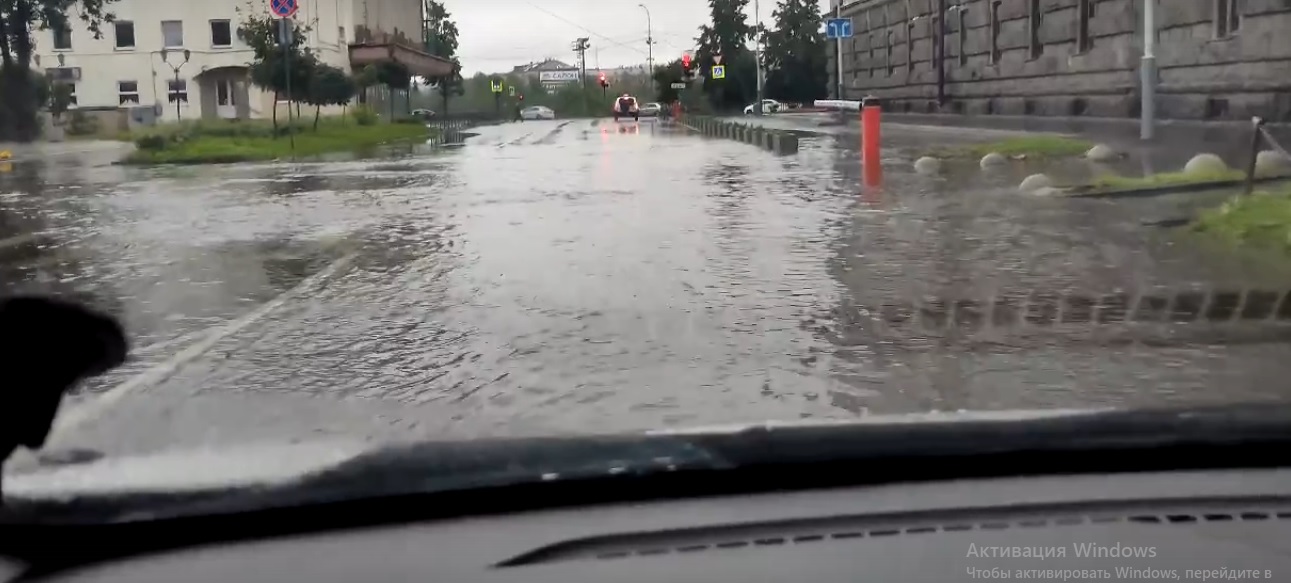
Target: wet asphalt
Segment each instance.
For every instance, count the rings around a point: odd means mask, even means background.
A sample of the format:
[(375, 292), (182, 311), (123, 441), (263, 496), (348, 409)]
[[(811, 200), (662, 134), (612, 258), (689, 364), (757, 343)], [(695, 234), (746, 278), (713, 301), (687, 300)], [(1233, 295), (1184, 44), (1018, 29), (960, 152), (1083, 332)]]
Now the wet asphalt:
[(1013, 187), (1034, 168), (1014, 166), (989, 175), (972, 165), (948, 165), (938, 176), (917, 175), (909, 163), (922, 147), (995, 136), (956, 128), (889, 127), (882, 189), (862, 188), (855, 135), (786, 116), (765, 122), (803, 133), (801, 153), (783, 158), (746, 144), (697, 137), (649, 121), (557, 120), (482, 127), (458, 149), (405, 148), (375, 160), (142, 169), (111, 165), (120, 152), (108, 145), (19, 157), (0, 177), (0, 275), (5, 293), (40, 292), (82, 299), (123, 318), (135, 348), (131, 364), (82, 388), (69, 401), (53, 447), (89, 447), (113, 454), (341, 437), (371, 440), (608, 432), (773, 419), (847, 419), (868, 414), (938, 410), (1177, 405), (1254, 400), (1286, 401), (1291, 348), (1282, 321), (1188, 324), (1079, 321), (1056, 326), (1008, 323), (966, 329), (875, 323), (880, 308), (1040, 294), (1174, 293), (1183, 289), (1291, 289), (1291, 266), (1277, 258), (1219, 248), (1150, 224), (1185, 217), (1224, 199), (1218, 192), (1128, 200), (1077, 200), (1021, 195)]

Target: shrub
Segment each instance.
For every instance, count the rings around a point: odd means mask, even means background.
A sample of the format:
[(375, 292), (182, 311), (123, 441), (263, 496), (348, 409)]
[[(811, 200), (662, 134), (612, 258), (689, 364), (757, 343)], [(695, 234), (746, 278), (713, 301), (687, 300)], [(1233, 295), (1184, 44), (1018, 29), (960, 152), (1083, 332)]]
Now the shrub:
[(354, 107), (352, 115), (357, 124), (366, 126), (370, 125), (374, 125), (378, 122), (379, 118), (378, 114), (370, 107), (363, 105)]

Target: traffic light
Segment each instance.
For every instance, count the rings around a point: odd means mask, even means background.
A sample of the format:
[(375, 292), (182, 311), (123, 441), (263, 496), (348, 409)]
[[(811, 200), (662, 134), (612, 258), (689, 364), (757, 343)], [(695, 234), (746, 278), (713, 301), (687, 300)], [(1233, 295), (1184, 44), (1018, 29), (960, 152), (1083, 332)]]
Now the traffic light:
[(684, 53), (682, 57), (682, 64), (683, 70), (689, 72), (691, 65), (691, 55), (688, 53)]
[(603, 72), (599, 74), (598, 83), (603, 89), (607, 88), (609, 85), (606, 76), (607, 75)]
[(518, 101), (523, 102), (524, 100), (524, 96), (523, 94), (519, 94), (518, 97)]

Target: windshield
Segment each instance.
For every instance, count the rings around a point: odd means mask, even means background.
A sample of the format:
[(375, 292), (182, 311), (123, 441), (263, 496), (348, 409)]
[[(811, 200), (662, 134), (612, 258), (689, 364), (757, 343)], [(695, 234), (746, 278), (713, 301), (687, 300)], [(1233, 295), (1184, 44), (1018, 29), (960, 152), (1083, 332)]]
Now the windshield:
[[(849, 423), (879, 416), (961, 411), (1007, 413), (1286, 401), (1291, 364), (1291, 204), (1285, 129), (1253, 126), (1251, 116), (1283, 121), (1282, 98), (1215, 71), (1210, 42), (1273, 23), (1265, 13), (1207, 13), (1185, 26), (1161, 15), (1156, 49), (1183, 76), (1149, 75), (1161, 85), (1139, 86), (1140, 26), (1105, 31), (1097, 22), (1140, 22), (1135, 2), (1090, 2), (1090, 10), (1060, 10), (1043, 2), (994, 16), (986, 2), (957, 3), (941, 22), (926, 3), (789, 4), (726, 2), (685, 12), (664, 1), (603, 13), (484, 2), (430, 1), (428, 30), (455, 30), (452, 42), (393, 43), (379, 51), (335, 51), (334, 25), (301, 25), (287, 53), (297, 79), (260, 75), (282, 54), (270, 12), (233, 10), (135, 38), (142, 0), (119, 0), (100, 40), (77, 18), (69, 34), (29, 21), (35, 52), (5, 51), (4, 62), (36, 76), (3, 84), (0, 122), (0, 281), (6, 294), (38, 294), (77, 301), (120, 319), (131, 346), (126, 363), (70, 389), (40, 457), (6, 465), (7, 473), (195, 451), (248, 454), (327, 439), (359, 443), (364, 450), (407, 441), (638, 433), (757, 423)], [(391, 23), (422, 22), (423, 3), (411, 2), (397, 16), (354, 8), (352, 29), (396, 39)], [(1232, 55), (1232, 69), (1257, 80), (1277, 73), (1264, 45)], [(1071, 40), (1033, 35), (1015, 43), (999, 30), (1071, 30)], [(928, 19), (946, 24), (944, 40), (928, 42)], [(220, 50), (182, 50), (209, 35)], [(1090, 73), (1113, 54), (1121, 69)], [(498, 49), (499, 33), (525, 52)]]

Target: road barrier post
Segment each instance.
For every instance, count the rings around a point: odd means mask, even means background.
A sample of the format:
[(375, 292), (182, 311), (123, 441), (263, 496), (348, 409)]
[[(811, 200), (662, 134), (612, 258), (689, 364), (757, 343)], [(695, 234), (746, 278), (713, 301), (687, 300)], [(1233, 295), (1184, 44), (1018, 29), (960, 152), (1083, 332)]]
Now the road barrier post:
[(866, 188), (880, 188), (882, 183), (881, 148), (881, 102), (877, 97), (867, 96), (862, 100), (861, 107), (862, 142), (861, 149), (864, 181)]

